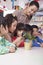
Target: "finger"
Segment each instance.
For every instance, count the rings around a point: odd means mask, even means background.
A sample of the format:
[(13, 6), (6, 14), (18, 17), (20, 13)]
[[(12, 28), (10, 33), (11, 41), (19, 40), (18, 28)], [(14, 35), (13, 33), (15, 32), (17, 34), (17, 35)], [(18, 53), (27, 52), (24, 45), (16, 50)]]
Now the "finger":
[(1, 30), (5, 29), (3, 25), (1, 25)]
[(0, 27), (2, 28), (3, 27), (2, 23)]
[(1, 24), (0, 29), (1, 32), (3, 30), (3, 26)]
[(6, 29), (8, 29), (7, 25), (6, 24)]
[(8, 27), (6, 25), (6, 30), (8, 33)]
[(4, 32), (5, 30), (4, 26), (2, 24), (1, 26), (1, 32)]

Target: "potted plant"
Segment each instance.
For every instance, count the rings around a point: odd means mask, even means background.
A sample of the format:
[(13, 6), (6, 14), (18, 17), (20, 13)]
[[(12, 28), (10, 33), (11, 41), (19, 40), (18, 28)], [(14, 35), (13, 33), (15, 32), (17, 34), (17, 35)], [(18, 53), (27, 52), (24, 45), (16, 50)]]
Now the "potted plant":
[(32, 45), (32, 40), (36, 39), (35, 38), (34, 36), (29, 33), (25, 32), (23, 34), (24, 40), (25, 38), (24, 46), (26, 50), (31, 49)]

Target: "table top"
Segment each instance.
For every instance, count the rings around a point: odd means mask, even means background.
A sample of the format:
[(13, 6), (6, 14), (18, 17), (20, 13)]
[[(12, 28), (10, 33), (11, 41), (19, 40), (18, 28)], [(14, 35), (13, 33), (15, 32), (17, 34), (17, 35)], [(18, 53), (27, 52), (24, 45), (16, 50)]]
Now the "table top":
[(0, 55), (0, 65), (43, 65), (43, 48), (39, 47), (34, 47), (30, 50), (26, 50), (23, 48), (18, 48), (16, 52), (15, 53), (11, 53), (3, 55)]

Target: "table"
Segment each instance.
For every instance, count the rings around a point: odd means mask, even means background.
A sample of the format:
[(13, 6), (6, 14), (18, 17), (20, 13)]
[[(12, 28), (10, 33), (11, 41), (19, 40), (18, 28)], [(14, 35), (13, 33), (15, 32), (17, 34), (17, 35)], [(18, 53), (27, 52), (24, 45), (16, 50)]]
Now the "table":
[(18, 48), (16, 52), (15, 53), (11, 53), (3, 55), (0, 55), (0, 65), (43, 65), (43, 48), (39, 47), (34, 47), (30, 50), (26, 50), (23, 48)]

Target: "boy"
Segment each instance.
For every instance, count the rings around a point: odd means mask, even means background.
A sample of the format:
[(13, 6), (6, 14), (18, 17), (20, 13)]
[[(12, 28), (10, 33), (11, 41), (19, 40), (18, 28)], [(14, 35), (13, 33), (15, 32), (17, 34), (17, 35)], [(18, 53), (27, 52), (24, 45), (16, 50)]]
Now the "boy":
[(33, 41), (33, 42), (32, 46), (41, 47), (43, 47), (43, 40), (37, 35), (39, 35), (38, 26), (36, 25), (32, 25), (32, 34), (35, 38)]

